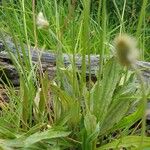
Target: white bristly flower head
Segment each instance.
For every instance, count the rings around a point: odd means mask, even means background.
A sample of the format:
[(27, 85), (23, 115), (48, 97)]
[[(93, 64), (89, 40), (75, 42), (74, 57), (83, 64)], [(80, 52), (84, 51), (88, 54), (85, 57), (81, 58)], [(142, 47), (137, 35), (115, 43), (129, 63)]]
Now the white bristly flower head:
[(38, 28), (40, 29), (44, 28), (48, 28), (49, 24), (48, 20), (45, 18), (42, 12), (39, 12), (37, 16), (37, 18), (36, 23)]
[(133, 64), (137, 61), (139, 53), (139, 50), (137, 48), (137, 44), (136, 40), (132, 37), (125, 34), (121, 35), (120, 35), (115, 38), (114, 43), (114, 49), (115, 47), (116, 54), (121, 64), (125, 66), (129, 66)]

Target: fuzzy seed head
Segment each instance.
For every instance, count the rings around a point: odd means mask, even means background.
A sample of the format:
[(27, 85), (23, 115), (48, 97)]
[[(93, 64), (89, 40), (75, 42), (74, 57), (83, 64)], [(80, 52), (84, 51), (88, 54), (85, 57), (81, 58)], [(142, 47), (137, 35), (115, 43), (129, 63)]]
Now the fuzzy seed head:
[(49, 26), (49, 22), (48, 21), (44, 16), (42, 12), (39, 12), (37, 16), (37, 18), (36, 23), (39, 29), (46, 28)]
[(138, 57), (138, 53), (137, 44), (136, 40), (132, 37), (129, 36), (125, 34), (124, 35), (120, 35), (116, 37), (114, 41), (114, 45), (116, 52), (117, 57), (122, 65), (127, 66), (129, 66), (133, 64), (137, 61)]

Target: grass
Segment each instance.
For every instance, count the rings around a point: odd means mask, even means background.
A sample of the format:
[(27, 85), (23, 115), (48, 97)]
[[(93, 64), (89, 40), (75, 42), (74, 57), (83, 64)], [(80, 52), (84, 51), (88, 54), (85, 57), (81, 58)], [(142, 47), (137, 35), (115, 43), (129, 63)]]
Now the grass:
[[(15, 44), (17, 51), (17, 55), (12, 54), (7, 44), (6, 47), (20, 78), (20, 85), (17, 94), (15, 88), (8, 79), (8, 84), (3, 83), (10, 101), (6, 106), (2, 108), (0, 118), (0, 149), (4, 150), (23, 149), (33, 150), (44, 149), (72, 149), (94, 150), (113, 149), (120, 149), (123, 147), (127, 149), (140, 149), (139, 143), (142, 141), (142, 148), (150, 148), (150, 138), (145, 136), (145, 116), (144, 114), (145, 108), (141, 106), (147, 101), (142, 101), (143, 97), (143, 87), (135, 81), (136, 71), (129, 71), (127, 74), (123, 66), (119, 64), (115, 57), (111, 57), (112, 39), (116, 34), (127, 32), (128, 34), (135, 35), (138, 39), (139, 46), (142, 50), (142, 59), (149, 60), (148, 54), (149, 48), (149, 35), (148, 12), (150, 5), (146, 7), (147, 1), (145, 0), (137, 2), (126, 1), (121, 2), (117, 1), (111, 1), (112, 5), (108, 6), (109, 2), (104, 0), (98, 0), (98, 7), (95, 7), (91, 0), (76, 1), (78, 0), (66, 1), (57, 1), (43, 0), (28, 2), (20, 0), (16, 3), (11, 1), (7, 2), (3, 1), (1, 8), (1, 37), (5, 43), (4, 34), (11, 36)], [(42, 72), (37, 73), (37, 68), (42, 66), (40, 60), (37, 65), (32, 64), (30, 53), (30, 46), (53, 50), (58, 54), (57, 61), (57, 73), (55, 79), (49, 81), (47, 72)], [(91, 78), (90, 67), (89, 70), (89, 83), (87, 86), (86, 77), (86, 69), (85, 56), (88, 55), (88, 63), (90, 64), (90, 54), (100, 54), (100, 68), (97, 74), (97, 80), (94, 84)], [(49, 27), (40, 29), (36, 25), (36, 16), (41, 10), (49, 23)], [(73, 54), (71, 70), (64, 68), (62, 57), (63, 52)], [(82, 55), (82, 73), (77, 75), (78, 70), (75, 65), (75, 55), (79, 53)], [(143, 122), (139, 125), (143, 124), (143, 128), (138, 128), (138, 122), (143, 117)], [(18, 42), (21, 49), (22, 57), (20, 56)], [(25, 42), (27, 47), (23, 46)], [(142, 7), (139, 7), (142, 2)], [(141, 132), (137, 133), (138, 129)], [(133, 20), (130, 19), (130, 15)]]

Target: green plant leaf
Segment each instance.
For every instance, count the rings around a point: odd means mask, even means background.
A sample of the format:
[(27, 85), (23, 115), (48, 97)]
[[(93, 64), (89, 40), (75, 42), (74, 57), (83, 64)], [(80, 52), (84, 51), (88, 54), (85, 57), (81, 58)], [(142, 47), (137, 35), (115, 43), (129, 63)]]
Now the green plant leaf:
[(98, 148), (95, 150), (105, 150), (112, 149), (116, 150), (114, 149), (127, 148), (138, 149), (140, 144), (141, 144), (142, 144), (142, 148), (150, 148), (150, 137), (144, 137), (143, 142), (141, 143), (142, 137), (140, 136), (127, 136), (123, 137), (119, 139), (115, 140), (112, 142)]
[(135, 107), (130, 104), (136, 99), (136, 88), (137, 88), (135, 83), (133, 82), (132, 84), (132, 82), (126, 85), (121, 86), (120, 88), (120, 85), (117, 89), (115, 94), (114, 95), (112, 102), (109, 107), (108, 110), (107, 114), (104, 120), (104, 124), (103, 122), (101, 129), (102, 130), (101, 134), (110, 129), (116, 124), (124, 117), (130, 114), (127, 114), (128, 111), (130, 107)]
[(68, 93), (57, 86), (58, 85), (51, 84), (51, 89), (53, 93), (57, 95), (57, 98), (59, 98), (61, 105), (62, 110), (61, 111), (61, 116), (67, 116), (69, 117), (64, 117), (64, 119), (67, 118), (71, 121), (68, 123), (72, 123), (74, 124), (78, 123), (78, 122), (80, 119), (80, 107), (79, 103), (75, 98), (70, 96), (69, 94), (68, 96)]
[(84, 125), (87, 132), (87, 136), (88, 135), (92, 134), (96, 127), (97, 121), (96, 122), (96, 117), (89, 112), (85, 115), (84, 120)]
[(119, 81), (121, 76), (120, 76), (122, 72), (122, 68), (115, 59), (116, 58), (113, 58), (109, 60), (104, 67), (103, 79), (102, 80), (99, 85), (98, 82), (96, 86), (95, 85), (93, 90), (92, 88), (91, 98), (91, 102), (92, 101), (94, 115), (95, 115), (100, 122), (101, 124), (106, 115), (108, 108), (108, 107), (110, 104), (111, 103), (115, 88), (116, 88), (116, 86)]
[(98, 137), (99, 131), (99, 123), (97, 123), (97, 121), (96, 117), (89, 112), (87, 112), (87, 114), (85, 116), (84, 120), (84, 124), (86, 132), (86, 134), (84, 136), (84, 141), (85, 141), (83, 145), (84, 149), (89, 150), (93, 150), (96, 146), (96, 138)]
[(56, 138), (65, 137), (69, 135), (71, 133), (69, 132), (68, 132), (61, 130), (50, 129), (42, 132), (37, 132), (31, 135), (24, 140), (24, 144), (26, 148), (27, 147), (35, 143), (39, 142), (43, 140)]

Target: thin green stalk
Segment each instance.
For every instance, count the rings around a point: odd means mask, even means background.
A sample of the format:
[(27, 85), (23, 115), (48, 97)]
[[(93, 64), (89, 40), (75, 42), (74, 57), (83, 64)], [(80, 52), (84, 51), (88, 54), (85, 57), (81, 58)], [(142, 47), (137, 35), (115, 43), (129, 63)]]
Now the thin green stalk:
[[(56, 0), (55, 1), (55, 15), (56, 29), (56, 36), (58, 40), (57, 43), (58, 41), (57, 48), (57, 52), (58, 56), (56, 61), (57, 65), (57, 71), (59, 72), (59, 67), (61, 67), (63, 63), (62, 62), (62, 46), (61, 41), (62, 37), (60, 29), (59, 14), (58, 9), (58, 5)], [(59, 73), (57, 74), (59, 75)]]
[(145, 135), (146, 127), (146, 116), (145, 112), (147, 103), (147, 97), (145, 83), (141, 73), (136, 66), (132, 65), (132, 67), (134, 70), (139, 80), (141, 87), (142, 97), (141, 102), (142, 104), (141, 108), (142, 106), (142, 113), (143, 111), (142, 115), (143, 113), (142, 120), (142, 130), (141, 134), (142, 138), (141, 136), (141, 141), (139, 145), (139, 150), (143, 150), (143, 144)]
[(100, 34), (101, 32), (100, 36), (100, 40), (101, 38), (100, 43), (100, 52), (99, 50), (100, 58), (100, 65), (99, 74), (99, 78), (100, 80), (103, 68), (104, 57), (105, 49), (106, 35), (106, 26), (107, 22), (106, 7), (106, 0), (103, 0), (102, 5), (102, 26), (101, 24), (102, 28), (102, 32), (101, 30)]
[[(57, 79), (59, 82), (59, 86), (61, 86), (61, 84), (63, 81), (63, 77), (61, 73), (60, 67), (63, 67), (62, 52), (62, 51), (61, 37), (62, 37), (60, 30), (59, 14), (58, 9), (58, 4), (57, 0), (54, 1), (55, 13), (55, 24), (56, 36), (57, 42), (58, 42), (56, 47), (57, 49), (56, 53), (57, 51), (56, 65), (57, 71), (56, 73)], [(59, 102), (57, 97), (54, 97), (58, 100), (56, 100), (54, 106), (55, 104), (54, 108), (55, 107), (54, 109), (55, 113), (55, 119), (58, 120), (60, 118), (61, 106)]]
[[(143, 2), (140, 14), (138, 21), (137, 29), (136, 36), (138, 40), (139, 38), (140, 36), (141, 38), (141, 32), (143, 23), (145, 20), (146, 9), (148, 1), (149, 0), (143, 0)], [(145, 51), (141, 50), (142, 57), (141, 58), (143, 61), (144, 57), (144, 52)]]
[[(76, 70), (77, 72), (76, 67), (76, 58), (75, 60), (76, 51), (75, 44), (76, 46), (75, 41), (76, 40), (72, 40), (72, 44), (70, 45), (72, 45), (73, 53), (73, 59), (72, 57), (73, 61), (72, 65), (73, 71), (73, 76), (72, 80), (73, 78), (72, 84), (73, 82), (74, 97), (75, 97), (79, 96), (75, 94), (78, 94), (77, 89), (77, 74)], [(72, 22), (73, 22), (71, 27), (72, 31), (71, 29), (72, 33), (72, 39), (74, 39), (75, 35), (75, 20), (74, 22), (75, 14), (75, 8), (77, 1), (78, 0), (72, 0), (69, 4), (68, 10), (69, 12), (68, 11), (69, 14), (67, 15), (72, 17)]]
[(100, 26), (101, 18), (101, 10), (102, 4), (102, 0), (99, 0), (98, 12), (97, 17), (98, 23)]
[(34, 42), (36, 48), (37, 46), (37, 38), (36, 25), (36, 21), (35, 16), (36, 18), (35, 11), (35, 0), (32, 0), (32, 12), (33, 22), (33, 26), (34, 38)]
[[(82, 19), (83, 17), (82, 26), (81, 42), (82, 53), (81, 51), (82, 55), (82, 67), (81, 80), (82, 78), (81, 83), (82, 81), (81, 86), (81, 93), (83, 94), (84, 87), (86, 82), (86, 61), (85, 63), (86, 58), (86, 54), (89, 50), (88, 44), (89, 40), (89, 32), (90, 16), (90, 0), (84, 0), (83, 3), (83, 14)], [(83, 96), (82, 94), (81, 97)]]
[(120, 32), (121, 35), (123, 29), (124, 32), (125, 29), (123, 23), (124, 25), (123, 21), (124, 23), (124, 15), (126, 3), (126, 0), (124, 0), (123, 10), (122, 13), (121, 19)]
[(30, 63), (28, 64), (29, 66), (27, 66), (29, 70), (30, 68), (31, 63), (32, 64), (31, 62), (31, 58), (29, 57), (31, 57), (30, 50), (30, 44), (28, 38), (28, 34), (26, 21), (26, 17), (25, 4), (24, 0), (22, 0), (22, 8), (23, 18), (23, 22), (25, 37), (28, 50), (27, 53), (28, 51), (28, 58), (30, 59), (25, 61), (28, 62), (29, 60)]
[(144, 18), (143, 25), (143, 29), (144, 29), (142, 37), (142, 47), (141, 52), (142, 50), (141, 54), (142, 56), (142, 60), (145, 60), (145, 55), (144, 57), (145, 53), (145, 49), (146, 51), (145, 47), (146, 41), (145, 43), (146, 31), (146, 25), (145, 16), (142, 17)]
[[(113, 3), (116, 9), (116, 14), (117, 12), (118, 19), (121, 20), (121, 15), (118, 7), (116, 3), (116, 0), (113, 0)], [(122, 21), (120, 21), (120, 22), (121, 22)]]
[(23, 76), (19, 77), (21, 78), (20, 83), (21, 81), (23, 96), (22, 94), (23, 104), (23, 118), (25, 119), (24, 121), (25, 125), (26, 123), (27, 125), (29, 120), (29, 126), (32, 125), (32, 111), (33, 99), (35, 95), (35, 90), (33, 78), (34, 74), (34, 66), (33, 68), (32, 63), (30, 49), (30, 44), (29, 40), (27, 26), (26, 21), (26, 15), (25, 4), (24, 0), (21, 1), (22, 7), (23, 27), (25, 35), (26, 42), (27, 46), (27, 49), (25, 49), (21, 41), (20, 45), (22, 45), (22, 50), (24, 61), (26, 65), (27, 72), (23, 72), (26, 74), (27, 74), (27, 79), (26, 83)]
[(148, 1), (149, 0), (143, 0), (143, 2), (140, 14), (138, 22), (137, 28), (136, 32), (137, 30), (136, 35), (136, 37), (139, 38), (139, 36), (140, 36), (143, 23), (143, 16), (145, 16), (146, 12), (146, 8)]
[(90, 15), (90, 0), (84, 0), (83, 6), (84, 8), (83, 12), (83, 16), (81, 17), (83, 17), (82, 32), (82, 39), (81, 37), (82, 43), (81, 41), (82, 45), (82, 78), (83, 84), (85, 83), (86, 79), (86, 67), (85, 58), (86, 52), (88, 52), (89, 47), (88, 49), (89, 35), (89, 31)]

